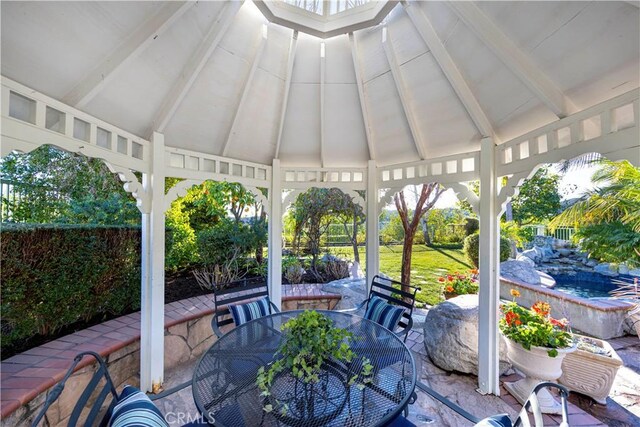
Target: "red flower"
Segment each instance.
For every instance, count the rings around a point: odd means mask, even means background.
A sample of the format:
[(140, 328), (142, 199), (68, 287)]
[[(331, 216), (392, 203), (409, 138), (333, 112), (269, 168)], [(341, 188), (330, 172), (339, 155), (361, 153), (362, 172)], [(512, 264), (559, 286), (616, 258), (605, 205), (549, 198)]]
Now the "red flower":
[(551, 307), (550, 307), (549, 303), (544, 302), (540, 301), (538, 301), (532, 306), (532, 310), (538, 314), (544, 317), (548, 315), (549, 315)]
[(550, 322), (553, 326), (556, 326), (562, 328), (566, 327), (568, 323), (567, 319), (562, 319), (558, 320), (553, 318), (549, 318)]
[(478, 269), (471, 269), (470, 272), (471, 274), (476, 275), (480, 272), (479, 271)]
[(505, 318), (506, 322), (509, 326), (513, 326), (514, 324), (517, 326), (521, 324), (521, 321), (519, 320), (520, 316), (512, 311), (510, 311), (506, 313)]
[(445, 282), (445, 278), (443, 277), (439, 277), (438, 280), (438, 282), (443, 283)]
[(450, 285), (446, 287), (445, 291), (448, 292), (453, 292), (454, 290), (454, 288)]
[(449, 275), (447, 275), (447, 280), (451, 282), (452, 281), (454, 280), (453, 276)]

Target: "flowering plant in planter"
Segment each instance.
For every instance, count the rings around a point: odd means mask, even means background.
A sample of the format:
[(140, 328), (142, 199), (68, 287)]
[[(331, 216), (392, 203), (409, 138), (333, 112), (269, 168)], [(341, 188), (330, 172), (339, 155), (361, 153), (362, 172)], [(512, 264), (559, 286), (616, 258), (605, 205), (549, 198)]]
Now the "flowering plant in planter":
[(547, 352), (550, 357), (556, 357), (558, 353), (557, 349), (572, 347), (572, 334), (567, 331), (568, 323), (566, 319), (557, 320), (550, 316), (551, 307), (547, 302), (537, 301), (530, 309), (519, 306), (514, 300), (520, 295), (518, 291), (512, 289), (511, 294), (515, 299), (501, 306), (502, 315), (499, 324), (500, 330), (504, 336), (521, 345), (529, 351), (532, 346), (548, 348)]
[(461, 295), (464, 294), (477, 294), (479, 289), (478, 274), (478, 269), (472, 269), (465, 273), (456, 272), (453, 274), (449, 274), (443, 275), (438, 278), (438, 282), (443, 285), (445, 293)]

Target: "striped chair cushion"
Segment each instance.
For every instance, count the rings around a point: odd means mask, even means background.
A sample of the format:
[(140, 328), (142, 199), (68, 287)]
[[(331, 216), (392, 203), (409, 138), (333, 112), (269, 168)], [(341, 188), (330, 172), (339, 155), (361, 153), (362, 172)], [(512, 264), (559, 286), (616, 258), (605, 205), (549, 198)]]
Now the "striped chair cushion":
[(168, 424), (159, 410), (151, 401), (146, 394), (134, 387), (127, 385), (121, 394), (116, 405), (113, 410), (109, 424), (110, 427), (168, 427)]
[(270, 314), (268, 298), (264, 297), (249, 303), (238, 305), (230, 305), (228, 306), (236, 326), (239, 326), (251, 320), (259, 318)]
[(386, 301), (379, 297), (374, 295), (371, 299), (364, 317), (377, 323), (392, 331), (394, 331), (404, 311), (404, 307), (398, 307), (387, 303)]

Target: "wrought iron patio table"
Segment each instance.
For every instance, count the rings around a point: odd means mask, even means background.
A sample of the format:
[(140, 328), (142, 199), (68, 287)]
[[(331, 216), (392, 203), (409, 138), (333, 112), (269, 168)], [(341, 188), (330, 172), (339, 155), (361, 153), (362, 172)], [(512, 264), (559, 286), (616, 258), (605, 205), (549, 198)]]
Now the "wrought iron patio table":
[[(198, 410), (212, 425), (225, 427), (274, 426), (310, 427), (315, 426), (384, 426), (398, 416), (408, 403), (414, 390), (416, 382), (415, 362), (410, 351), (396, 335), (378, 324), (354, 315), (331, 311), (320, 311), (331, 319), (335, 326), (349, 330), (354, 338), (351, 347), (356, 355), (353, 361), (360, 361), (364, 357), (368, 358), (373, 366), (372, 380), (368, 383), (360, 382), (350, 384), (350, 379), (359, 368), (358, 362), (346, 364), (333, 361), (323, 364), (318, 382), (310, 385), (298, 380), (289, 372), (283, 372), (275, 377), (268, 397), (262, 396), (256, 382), (258, 369), (275, 360), (277, 349), (283, 337), (280, 327), (303, 311), (288, 311), (270, 315), (246, 323), (232, 330), (215, 342), (197, 363), (193, 378), (193, 395)], [(270, 411), (264, 410), (272, 403)]]

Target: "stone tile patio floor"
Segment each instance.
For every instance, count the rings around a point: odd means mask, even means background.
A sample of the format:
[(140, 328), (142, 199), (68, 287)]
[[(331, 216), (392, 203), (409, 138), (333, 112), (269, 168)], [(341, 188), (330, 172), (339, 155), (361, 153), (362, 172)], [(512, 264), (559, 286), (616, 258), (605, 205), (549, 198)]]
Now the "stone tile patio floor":
[[(640, 358), (640, 342), (637, 337), (626, 337), (610, 341), (625, 362), (625, 367), (619, 371), (613, 391), (607, 405), (597, 405), (588, 398), (573, 394), (570, 399), (569, 410), (571, 426), (640, 426)], [(428, 358), (423, 344), (422, 327), (426, 311), (419, 310), (415, 315), (416, 323), (407, 340), (407, 344), (414, 354), (419, 374), (417, 379), (479, 417), (502, 413), (507, 413), (514, 419), (521, 406), (502, 386), (500, 397), (490, 395), (484, 396), (476, 392), (477, 384), (477, 376), (446, 372), (433, 365)], [(468, 426), (472, 424), (418, 389), (418, 400), (409, 409), (409, 419), (418, 426), (434, 425), (447, 426)], [(158, 402), (171, 425), (180, 425), (198, 416), (190, 387)], [(168, 373), (164, 382), (168, 388), (191, 378), (196, 361), (192, 361)], [(545, 415), (545, 425), (559, 425), (561, 417)], [(513, 380), (515, 376), (506, 376), (500, 379), (504, 382)], [(434, 419), (433, 423), (425, 422), (424, 416)]]

